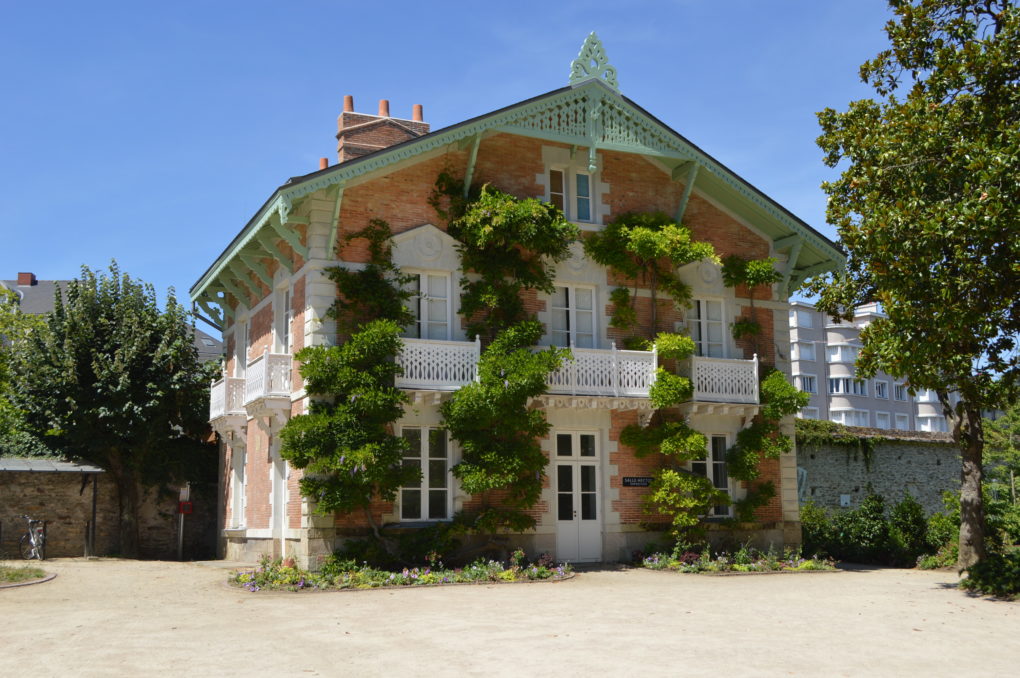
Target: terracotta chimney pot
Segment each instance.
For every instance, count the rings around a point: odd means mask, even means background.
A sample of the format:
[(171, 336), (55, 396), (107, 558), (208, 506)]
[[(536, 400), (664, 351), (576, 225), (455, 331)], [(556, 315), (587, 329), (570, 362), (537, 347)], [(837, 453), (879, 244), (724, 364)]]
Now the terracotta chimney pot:
[(344, 95), (343, 112), (354, 112), (354, 100), (353, 95)]
[(423, 106), (420, 104), (414, 104), (413, 107), (412, 121), (423, 122)]
[(389, 100), (383, 99), (379, 101), (379, 111), (378, 113), (379, 117), (390, 117), (389, 108)]
[(319, 159), (319, 169), (322, 170), (328, 168), (329, 164), (327, 158), (323, 157)]

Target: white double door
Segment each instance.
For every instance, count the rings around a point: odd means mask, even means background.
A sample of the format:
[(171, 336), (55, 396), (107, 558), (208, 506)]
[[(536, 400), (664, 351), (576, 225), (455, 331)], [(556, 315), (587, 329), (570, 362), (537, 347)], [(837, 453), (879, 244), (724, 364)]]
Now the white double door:
[(602, 560), (602, 501), (598, 438), (596, 432), (556, 432), (553, 436), (554, 443), (553, 458), (553, 481), (556, 499), (553, 509), (556, 517), (556, 558), (561, 561), (576, 562), (597, 562)]

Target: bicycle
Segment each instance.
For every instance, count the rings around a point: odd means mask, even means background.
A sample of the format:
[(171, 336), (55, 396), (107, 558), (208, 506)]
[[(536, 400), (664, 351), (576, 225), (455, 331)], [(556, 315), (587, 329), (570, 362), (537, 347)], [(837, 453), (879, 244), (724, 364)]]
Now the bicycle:
[(43, 560), (45, 556), (45, 521), (35, 520), (26, 515), (21, 515), (28, 523), (27, 533), (22, 536), (19, 543), (21, 556), (26, 560), (33, 559)]

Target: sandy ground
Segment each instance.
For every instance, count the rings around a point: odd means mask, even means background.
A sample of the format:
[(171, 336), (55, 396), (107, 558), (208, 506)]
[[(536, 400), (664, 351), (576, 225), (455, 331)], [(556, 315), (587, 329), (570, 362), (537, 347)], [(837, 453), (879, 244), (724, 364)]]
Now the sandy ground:
[(224, 586), (226, 570), (216, 564), (65, 559), (43, 563), (57, 578), (45, 584), (0, 591), (0, 676), (191, 676), (554, 675), (789, 676), (1020, 676), (1020, 605), (972, 597), (951, 588), (955, 574), (882, 569), (796, 575), (709, 577), (640, 570), (592, 571), (562, 583), (463, 586), (340, 593), (249, 593)]

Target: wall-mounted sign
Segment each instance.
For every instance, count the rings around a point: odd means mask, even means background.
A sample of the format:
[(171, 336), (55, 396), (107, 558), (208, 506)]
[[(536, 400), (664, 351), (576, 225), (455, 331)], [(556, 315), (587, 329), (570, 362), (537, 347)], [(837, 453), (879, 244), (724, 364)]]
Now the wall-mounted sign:
[(623, 479), (623, 487), (649, 487), (653, 481), (652, 477), (625, 477)]

